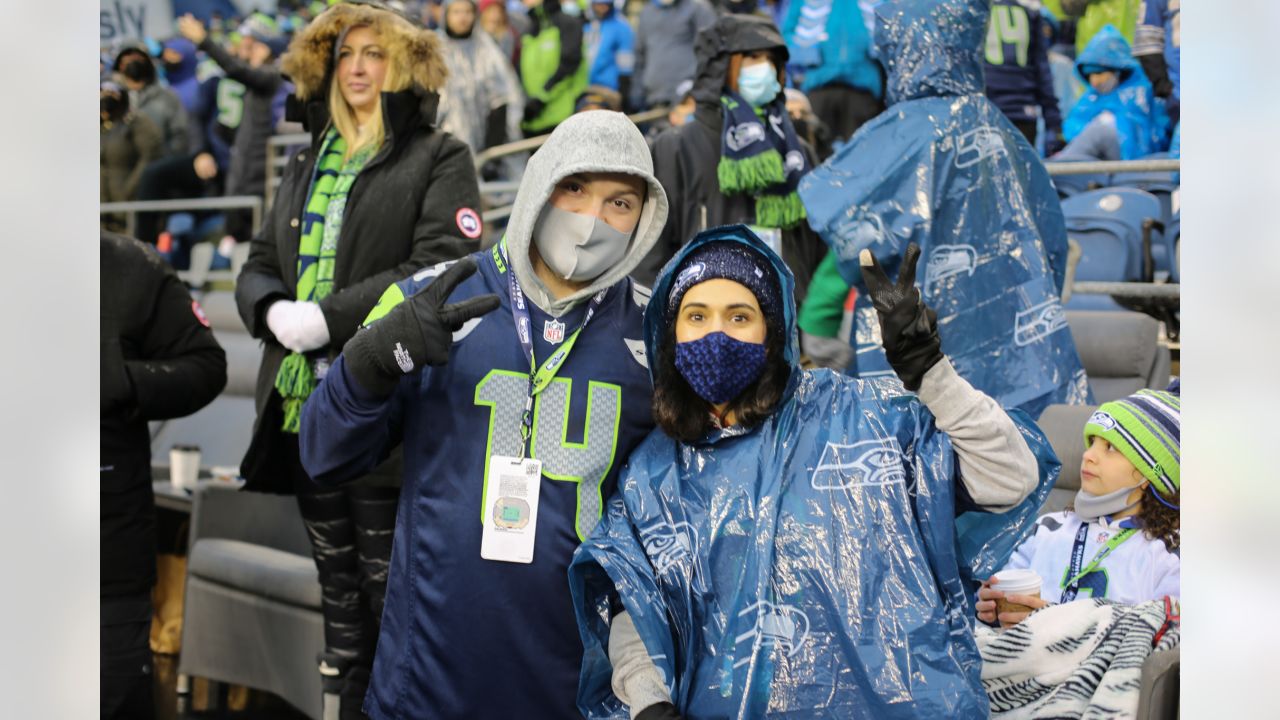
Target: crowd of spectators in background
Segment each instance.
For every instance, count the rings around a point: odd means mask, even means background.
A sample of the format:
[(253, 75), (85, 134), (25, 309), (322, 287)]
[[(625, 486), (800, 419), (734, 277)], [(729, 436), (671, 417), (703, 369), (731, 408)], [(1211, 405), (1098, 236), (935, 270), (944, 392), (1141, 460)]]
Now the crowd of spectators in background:
[[(874, 1), (778, 0), (747, 2), (721, 0), (392, 0), (387, 6), (441, 35), (451, 78), (443, 93), (436, 123), (465, 142), (473, 153), (550, 131), (573, 112), (601, 108), (634, 113), (665, 106), (670, 113), (647, 127), (651, 143), (666, 129), (695, 119), (696, 35), (724, 14), (754, 15), (774, 25), (787, 57), (776, 68), (797, 134), (820, 163), (884, 108), (884, 72), (873, 41)], [(268, 140), (272, 135), (299, 132), (298, 118), (287, 117), (286, 100), (294, 88), (277, 63), (291, 37), (327, 6), (324, 2), (281, 2), (275, 16), (257, 12), (243, 18), (177, 18), (172, 36), (103, 48), (101, 56), (102, 202), (265, 194)], [(983, 53), (987, 94), (1045, 158), (1080, 139), (1061, 159), (1126, 159), (1167, 149), (1178, 121), (1180, 32), (1177, 0), (994, 0)], [(182, 268), (191, 243), (206, 239), (219, 241), (217, 263), (225, 263), (235, 243), (249, 240), (253, 231), (248, 210), (204, 214), (170, 228), (161, 213), (140, 213), (134, 234), (164, 251)], [(527, 155), (514, 154), (486, 166), (483, 179), (518, 180)], [(121, 216), (103, 216), (107, 227), (121, 229)], [(1106, 49), (1089, 43), (1101, 32), (1109, 38)]]

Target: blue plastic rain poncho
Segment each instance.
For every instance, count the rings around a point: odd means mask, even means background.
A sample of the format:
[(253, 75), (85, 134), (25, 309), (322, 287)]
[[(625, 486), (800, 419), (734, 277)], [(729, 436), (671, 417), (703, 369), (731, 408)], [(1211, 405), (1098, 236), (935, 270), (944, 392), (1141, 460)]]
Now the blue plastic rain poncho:
[[(1076, 71), (1085, 83), (1084, 91), (1064, 122), (1064, 137), (1069, 141), (1081, 133), (1088, 124), (1104, 111), (1111, 113), (1115, 120), (1122, 160), (1136, 159), (1165, 149), (1170, 122), (1162, 99), (1158, 99), (1138, 60), (1132, 56), (1130, 45), (1114, 26), (1106, 25), (1092, 38), (1075, 61)], [(1120, 75), (1120, 83), (1108, 93), (1103, 94), (1090, 87), (1085, 69), (1093, 66), (1114, 70)]]
[(627, 718), (627, 711), (611, 690), (608, 646), (610, 607), (624, 606), (686, 718), (986, 718), (988, 705), (979, 680), (980, 660), (972, 633), (971, 581), (1001, 567), (1031, 526), (1060, 469), (1045, 438), (1019, 411), (1011, 414), (1039, 463), (1039, 486), (1020, 504), (1001, 516), (973, 510), (958, 489), (957, 460), (949, 438), (936, 429), (930, 412), (898, 383), (859, 380), (827, 370), (798, 370), (791, 274), (762, 241), (740, 225), (711, 229), (696, 236), (663, 270), (645, 314), (646, 348), (652, 375), (667, 326), (663, 316), (675, 269), (684, 257), (708, 241), (741, 241), (769, 257), (780, 279), (792, 372), (778, 409), (756, 427), (716, 430), (690, 446), (656, 430), (632, 454), (603, 520), (576, 553), (570, 568), (570, 583), (585, 651), (578, 706), (590, 718)]
[(869, 247), (892, 275), (909, 241), (920, 244), (923, 254), (920, 282), (925, 302), (937, 312), (942, 346), (961, 376), (1005, 406), (1022, 408), (1035, 417), (1050, 403), (1082, 403), (1088, 400), (1088, 385), (1059, 301), (1066, 267), (1067, 235), (1057, 194), (1033, 148), (983, 92), (981, 45), (985, 37), (987, 6), (983, 0), (960, 0), (945, 3), (903, 0), (877, 6), (876, 40), (888, 69), (887, 110), (861, 128), (845, 147), (801, 181), (799, 191), (812, 226), (834, 250), (842, 276), (860, 289), (855, 312), (858, 376), (893, 375), (880, 349), (878, 321), (859, 279), (858, 251)]

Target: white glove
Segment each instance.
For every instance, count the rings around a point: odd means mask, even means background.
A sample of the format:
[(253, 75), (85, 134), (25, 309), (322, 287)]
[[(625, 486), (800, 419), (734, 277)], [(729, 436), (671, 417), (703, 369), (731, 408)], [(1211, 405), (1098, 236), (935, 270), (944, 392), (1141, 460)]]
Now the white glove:
[(329, 333), (322, 312), (317, 303), (281, 300), (274, 303), (269, 307), (266, 316), (267, 325), (281, 345), (292, 351), (302, 353), (325, 346), (329, 340)]
[(295, 302), (288, 300), (279, 300), (269, 306), (265, 318), (268, 327), (279, 343), (292, 351), (296, 343), (295, 330), (296, 324), (293, 320)]
[(316, 302), (295, 302), (295, 309), (297, 324), (297, 340), (299, 344), (298, 352), (305, 352), (326, 346), (329, 342), (330, 336), (323, 313)]

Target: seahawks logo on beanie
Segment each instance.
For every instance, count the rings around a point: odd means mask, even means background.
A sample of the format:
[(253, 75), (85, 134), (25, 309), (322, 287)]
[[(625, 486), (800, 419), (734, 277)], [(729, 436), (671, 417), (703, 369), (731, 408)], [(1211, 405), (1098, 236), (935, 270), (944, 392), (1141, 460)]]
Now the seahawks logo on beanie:
[(1101, 405), (1085, 424), (1084, 439), (1087, 447), (1093, 437), (1102, 437), (1123, 454), (1145, 478), (1149, 480), (1160, 494), (1170, 496), (1180, 490), (1180, 396), (1166, 391), (1142, 390), (1136, 394)]

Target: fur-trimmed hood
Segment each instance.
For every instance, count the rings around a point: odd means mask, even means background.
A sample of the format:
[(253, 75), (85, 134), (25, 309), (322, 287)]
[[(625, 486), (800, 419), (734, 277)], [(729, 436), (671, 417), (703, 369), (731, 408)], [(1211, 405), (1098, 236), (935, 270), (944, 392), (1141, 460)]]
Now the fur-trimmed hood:
[(327, 94), (335, 55), (334, 44), (344, 31), (354, 26), (368, 26), (376, 32), (391, 56), (406, 57), (411, 76), (409, 89), (419, 95), (436, 94), (444, 85), (447, 73), (439, 38), (431, 31), (414, 25), (410, 20), (390, 9), (371, 4), (340, 3), (332, 6), (317, 17), (294, 37), (282, 59), (281, 69), (295, 84), (297, 98), (304, 101), (324, 98)]

